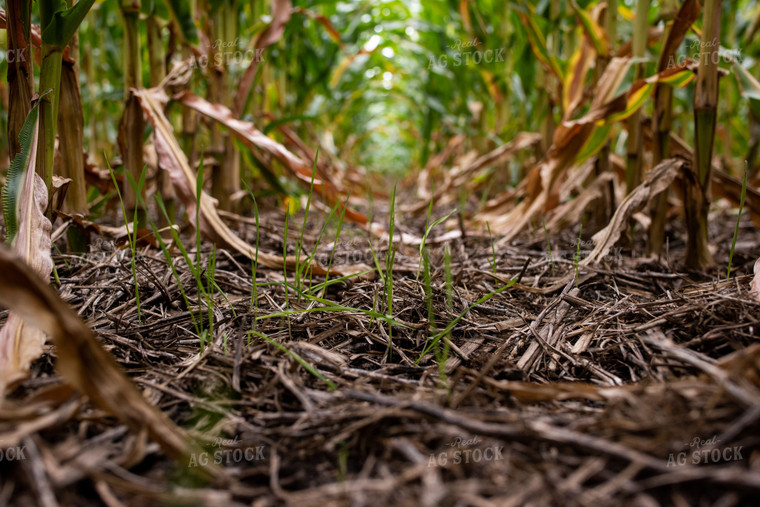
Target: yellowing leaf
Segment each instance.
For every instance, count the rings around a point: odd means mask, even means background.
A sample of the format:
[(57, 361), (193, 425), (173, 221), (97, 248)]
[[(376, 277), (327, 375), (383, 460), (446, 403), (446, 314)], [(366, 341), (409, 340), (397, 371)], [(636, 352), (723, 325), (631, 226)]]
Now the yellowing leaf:
[(563, 83), (562, 95), (564, 114), (564, 119), (568, 120), (582, 101), (584, 94), (586, 76), (593, 60), (596, 56), (595, 52), (585, 40), (572, 56), (566, 78)]
[(627, 21), (631, 22), (635, 19), (635, 15), (634, 12), (629, 8), (621, 5), (619, 6), (618, 7), (618, 12), (621, 18), (622, 18)]
[(372, 52), (365, 49), (360, 49), (357, 53), (350, 55), (346, 56), (336, 67), (330, 80), (330, 87), (335, 88), (339, 82), (342, 76), (350, 65), (352, 63), (359, 57), (363, 55), (367, 55), (372, 53), (376, 48)]
[(611, 123), (624, 120), (628, 118), (640, 108), (652, 94), (655, 88), (657, 83), (665, 83), (677, 87), (682, 87), (688, 85), (694, 78), (694, 72), (690, 70), (691, 62), (688, 61), (678, 67), (669, 69), (643, 80), (638, 81), (633, 84), (627, 93), (628, 95), (626, 109), (605, 119), (605, 123)]
[(695, 78), (695, 73), (689, 70), (683, 70), (685, 71), (678, 72), (671, 75), (663, 75), (659, 80), (660, 84), (661, 83), (667, 84), (671, 86), (681, 88), (686, 86), (692, 82)]
[(484, 69), (480, 69), (480, 72), (493, 100), (495, 104), (501, 104), (502, 100), (502, 97), (497, 84), (495, 76), (490, 72)]
[(586, 34), (592, 42), (597, 53), (601, 55), (607, 55), (609, 52), (609, 45), (606, 32), (602, 28), (593, 18), (590, 13), (580, 8), (575, 0), (571, 0), (571, 4), (581, 22), (581, 23)]
[(598, 126), (585, 144), (576, 158), (574, 164), (578, 165), (584, 162), (589, 158), (599, 153), (606, 144), (612, 132), (612, 124), (604, 124)]
[(609, 117), (606, 121), (606, 123), (611, 123), (624, 120), (634, 114), (645, 102), (651, 95), (654, 90), (655, 85), (652, 83), (644, 83), (634, 91), (629, 94), (627, 102), (626, 109)]
[(298, 199), (291, 196), (287, 196), (284, 200), (284, 211), (289, 214), (292, 215), (298, 212), (300, 205), (300, 203)]
[(546, 40), (532, 16), (528, 16), (520, 12), (520, 16), (523, 22), (523, 26), (526, 30), (529, 42), (534, 53), (537, 58), (547, 69), (561, 80), (564, 80), (564, 74), (557, 60), (549, 54), (546, 44)]
[(472, 33), (472, 25), (468, 5), (468, 0), (460, 0), (459, 5), (459, 12), (465, 29), (468, 33)]

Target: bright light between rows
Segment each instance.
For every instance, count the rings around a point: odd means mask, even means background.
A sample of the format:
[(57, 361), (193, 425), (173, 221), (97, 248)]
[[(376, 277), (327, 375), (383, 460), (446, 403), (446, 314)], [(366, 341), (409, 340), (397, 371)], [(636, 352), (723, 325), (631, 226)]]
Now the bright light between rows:
[(374, 51), (383, 40), (381, 36), (374, 34), (376, 35), (372, 35), (365, 45), (363, 47), (364, 50), (370, 52)]

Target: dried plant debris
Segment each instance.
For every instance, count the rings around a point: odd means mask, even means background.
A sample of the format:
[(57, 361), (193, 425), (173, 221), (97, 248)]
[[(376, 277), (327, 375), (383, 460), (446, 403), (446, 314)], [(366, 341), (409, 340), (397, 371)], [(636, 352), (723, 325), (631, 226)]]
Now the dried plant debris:
[[(95, 405), (116, 416), (134, 430), (144, 431), (159, 444), (167, 455), (184, 462), (190, 459), (193, 448), (184, 432), (176, 426), (161, 412), (147, 402), (136, 389), (134, 385), (119, 368), (111, 356), (102, 349), (90, 330), (69, 306), (62, 301), (53, 289), (16, 255), (7, 248), (0, 248), (0, 304), (11, 309), (24, 324), (50, 336), (56, 346), (57, 366), (65, 380), (90, 398)], [(214, 475), (214, 468), (206, 466), (204, 470)], [(11, 446), (19, 442), (10, 440)]]
[[(2, 189), (2, 206), (8, 241), (23, 261), (33, 269), (37, 276), (47, 280), (50, 276), (53, 268), (50, 236), (52, 225), (44, 213), (48, 203), (48, 193), (42, 178), (35, 172), (36, 162), (36, 152), (39, 137), (38, 102), (32, 108), (19, 135), (21, 151), (14, 159), (8, 171), (7, 182)], [(7, 386), (25, 377), (31, 363), (41, 355), (46, 338), (42, 331), (26, 324), (16, 313), (11, 313), (7, 321), (0, 331), (0, 400), (2, 400)]]
[(750, 283), (750, 293), (760, 302), (760, 257), (755, 263), (753, 269), (753, 273), (754, 275)]
[[(736, 249), (737, 279), (695, 283), (678, 273), (614, 247), (594, 265), (576, 267), (577, 230), (551, 238), (554, 275), (544, 241), (519, 243), (497, 252), (495, 274), (489, 238), (451, 239), (451, 289), (447, 290), (443, 247), (430, 245), (430, 291), (418, 272), (418, 247), (399, 244), (394, 269), (393, 349), (389, 351), (383, 280), (347, 279), (327, 287), (320, 301), (290, 292), (287, 308), (281, 270), (258, 270), (258, 292), (252, 306), (250, 273), (243, 255), (217, 250), (214, 295), (199, 299), (191, 272), (178, 257), (175, 266), (188, 297), (185, 303), (165, 257), (151, 248), (137, 253), (142, 322), (138, 323), (128, 251), (105, 248), (80, 258), (56, 256), (62, 298), (74, 307), (142, 393), (109, 367), (80, 369), (73, 364), (111, 364), (81, 338), (87, 331), (71, 317), (60, 317), (58, 302), (33, 313), (56, 342), (33, 366), (33, 376), (19, 385), (0, 412), (0, 474), (13, 479), (14, 490), (0, 488), (0, 495), (18, 506), (46, 492), (63, 505), (86, 502), (232, 504), (471, 504), (749, 503), (760, 494), (757, 428), (760, 410), (760, 346), (757, 342), (758, 306), (748, 289), (751, 251)], [(347, 227), (338, 243), (316, 245), (317, 258), (371, 263), (372, 256), (362, 229)], [(213, 318), (213, 333), (203, 347), (191, 319)], [(311, 252), (321, 223), (312, 216), (304, 234), (305, 247)], [(428, 340), (461, 315), (448, 334), (425, 356)], [(35, 303), (20, 289), (4, 298), (30, 309)], [(276, 251), (279, 238), (262, 230), (262, 247)], [(517, 278), (518, 282), (475, 307), (473, 303)], [(218, 479), (197, 479), (202, 467), (215, 467)], [(150, 410), (129, 408), (145, 399), (167, 417)], [(275, 231), (283, 226), (275, 213), (263, 217)], [(581, 259), (595, 246), (582, 239)], [(204, 246), (201, 262), (205, 265), (214, 251)], [(184, 432), (202, 444), (189, 448)], [(50, 366), (56, 355), (63, 379)], [(77, 397), (65, 381), (90, 396)], [(243, 227), (238, 233), (248, 241), (252, 231)]]

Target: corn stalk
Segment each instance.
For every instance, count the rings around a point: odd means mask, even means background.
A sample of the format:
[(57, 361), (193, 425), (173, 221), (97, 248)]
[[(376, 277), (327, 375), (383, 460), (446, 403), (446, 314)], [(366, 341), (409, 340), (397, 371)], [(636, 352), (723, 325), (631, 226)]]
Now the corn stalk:
[(120, 7), (125, 21), (124, 44), (124, 89), (125, 107), (119, 127), (119, 143), (124, 163), (125, 181), (123, 192), (125, 208), (128, 216), (133, 216), (137, 209), (137, 227), (145, 227), (146, 214), (143, 205), (144, 199), (138, 199), (132, 186), (126, 183), (126, 173), (131, 174), (135, 181), (139, 181), (143, 168), (143, 144), (144, 122), (141, 108), (131, 89), (142, 88), (139, 22), (141, 6), (140, 0), (121, 0)]
[[(614, 53), (617, 36), (617, 28), (618, 6), (616, 1), (609, 1), (604, 15), (605, 31), (609, 40), (609, 44), (610, 54), (604, 55), (599, 55), (598, 64), (596, 72), (596, 82), (600, 79), (608, 65), (611, 58), (610, 55)], [(595, 219), (594, 226), (595, 230), (599, 230), (606, 226), (614, 211), (614, 184), (611, 180), (610, 183), (603, 189), (602, 194), (595, 202), (595, 209), (593, 215)], [(595, 176), (597, 177), (610, 171), (610, 141), (608, 140), (600, 152), (595, 164)]]
[[(229, 135), (223, 134), (218, 126), (213, 126), (211, 136), (211, 150), (217, 155), (218, 165), (212, 176), (212, 195), (218, 200), (220, 208), (226, 210), (232, 209), (231, 197), (240, 190), (240, 165), (233, 139)], [(233, 44), (237, 39), (237, 22), (238, 4), (236, 0), (224, 0), (214, 5), (212, 17), (212, 34), (214, 41), (223, 44)], [(228, 70), (225, 66), (223, 58), (215, 58), (216, 52), (225, 53), (223, 48), (210, 48), (209, 62), (213, 62), (209, 83), (209, 100), (214, 103), (222, 104), (228, 107), (232, 102), (232, 94), (228, 82)]]
[[(146, 21), (146, 27), (150, 75), (150, 87), (157, 87), (166, 76), (166, 53), (161, 35), (162, 23), (156, 13), (156, 4), (154, 0)], [(162, 213), (158, 218), (160, 228), (171, 224), (167, 223), (174, 220), (175, 202), (175, 193), (168, 172), (158, 163), (156, 178), (157, 185), (166, 207), (168, 218)]]
[[(699, 12), (700, 6), (698, 0), (687, 0), (679, 10), (678, 0), (664, 0), (662, 4), (663, 15), (674, 18), (664, 31), (663, 36), (662, 52), (659, 59), (657, 71), (661, 72), (665, 71), (669, 62), (673, 61), (677, 47), (681, 44), (686, 33), (687, 27), (691, 26)], [(671, 130), (673, 122), (672, 105), (673, 99), (673, 89), (669, 84), (657, 83), (654, 95), (654, 107), (652, 131), (653, 135), (652, 162), (654, 167), (669, 157), (669, 143)], [(655, 198), (650, 209), (651, 222), (648, 236), (647, 255), (661, 255), (663, 247), (667, 214), (667, 202), (670, 191), (666, 190)]]
[[(628, 122), (627, 157), (626, 178), (626, 193), (630, 194), (634, 188), (640, 184), (642, 178), (643, 156), (642, 128), (641, 124), (642, 114), (640, 110), (632, 114)], [(636, 7), (636, 16), (634, 24), (633, 43), (633, 60), (640, 62), (646, 55), (648, 36), (648, 16), (650, 5), (650, 0), (637, 0)], [(642, 79), (645, 72), (644, 63), (636, 63), (635, 80)]]
[(34, 92), (33, 67), (29, 41), (31, 36), (31, 0), (6, 0), (7, 15), (8, 61), (7, 75), (9, 104), (7, 133), (9, 142), (9, 159), (12, 160), (20, 151), (18, 136), (31, 108), (31, 100)]
[[(79, 48), (78, 37), (75, 33), (69, 44), (69, 51), (74, 61), (62, 62), (58, 120), (60, 161), (60, 167), (56, 167), (56, 172), (62, 176), (71, 179), (65, 197), (63, 208), (64, 212), (81, 217), (88, 213), (87, 193), (84, 170), (83, 150), (84, 128), (83, 110), (79, 82), (79, 70), (78, 58)], [(69, 250), (79, 252), (86, 251), (88, 243), (88, 233), (84, 229), (77, 227), (70, 227), (67, 232)], [(73, 6), (74, 0), (68, 0), (69, 7)]]
[[(62, 64), (62, 48), (42, 41), (42, 58), (39, 85), (40, 90), (52, 90), (52, 93), (48, 94), (41, 100), (39, 112), (40, 130), (39, 135), (36, 170), (43, 180), (48, 190), (51, 189), (54, 164), (54, 151), (57, 128), (57, 120)], [(52, 23), (52, 16), (55, 11), (54, 0), (40, 0), (42, 30)]]
[(721, 16), (722, 0), (706, 0), (704, 6), (702, 40), (694, 103), (695, 138), (694, 167), (687, 182), (685, 211), (688, 236), (686, 252), (686, 265), (698, 270), (713, 263), (708, 247), (708, 214), (710, 202), (710, 176), (716, 126), (719, 82), (718, 68), (719, 58), (718, 54), (721, 31)]
[(79, 25), (95, 0), (84, 0), (68, 8), (64, 0), (39, 0), (40, 10), (40, 23), (42, 39), (42, 61), (38, 88), (42, 91), (49, 89), (53, 92), (45, 95), (41, 100), (39, 113), (40, 131), (36, 171), (40, 174), (49, 192), (51, 187), (54, 164), (54, 154), (57, 126), (63, 51), (75, 33)]

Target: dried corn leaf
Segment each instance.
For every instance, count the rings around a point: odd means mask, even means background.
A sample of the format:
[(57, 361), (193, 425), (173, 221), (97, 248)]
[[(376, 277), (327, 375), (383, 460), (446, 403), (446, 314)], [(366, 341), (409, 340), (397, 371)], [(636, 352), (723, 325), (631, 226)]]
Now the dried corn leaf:
[(615, 175), (611, 172), (606, 172), (596, 177), (592, 184), (581, 190), (577, 197), (559, 206), (552, 211), (549, 219), (546, 224), (548, 231), (557, 232), (563, 228), (579, 222), (584, 212), (591, 203), (596, 199), (600, 197), (605, 189), (609, 188), (610, 183), (615, 181)]
[(618, 240), (628, 225), (629, 219), (651, 199), (669, 187), (686, 161), (678, 159), (667, 159), (660, 163), (647, 174), (646, 180), (633, 190), (621, 203), (607, 226), (592, 237), (596, 247), (580, 264), (587, 265), (597, 262), (608, 254), (610, 249)]
[[(536, 145), (541, 141), (541, 134), (526, 132), (520, 132), (509, 142), (485, 154), (470, 161), (465, 158), (460, 161), (462, 167), (456, 167), (446, 173), (446, 180), (444, 184), (437, 188), (433, 196), (428, 198), (439, 204), (441, 198), (458, 187), (464, 185), (471, 180), (473, 175), (482, 169), (502, 163), (507, 160), (516, 153)], [(426, 210), (429, 203), (429, 199), (410, 206), (402, 206), (402, 212), (416, 214)]]
[(637, 110), (651, 93), (656, 83), (661, 82), (679, 86), (693, 78), (693, 62), (689, 61), (676, 67), (634, 83), (625, 93), (614, 96), (631, 63), (630, 59), (613, 58), (595, 88), (591, 108), (587, 114), (576, 120), (562, 122), (555, 131), (551, 147), (545, 159), (531, 170), (527, 178), (526, 197), (508, 213), (499, 215), (483, 214), (476, 219), (482, 225), (488, 220), (492, 230), (503, 236), (497, 246), (504, 246), (540, 214), (554, 209), (559, 203), (557, 183), (567, 176), (567, 170), (579, 162), (578, 155), (589, 151), (584, 149), (596, 130), (614, 121), (620, 121)]
[[(187, 462), (194, 450), (183, 430), (172, 423), (161, 411), (149, 404), (111, 356), (101, 346), (92, 332), (81, 319), (38, 274), (17, 255), (6, 247), (0, 247), (0, 305), (9, 308), (27, 325), (31, 325), (52, 338), (58, 353), (57, 367), (62, 376), (71, 384), (89, 397), (95, 405), (117, 417), (134, 431), (146, 429), (149, 435), (169, 456), (182, 462)], [(204, 470), (212, 476), (216, 476), (216, 468), (210, 464)]]
[[(218, 104), (213, 104), (195, 95), (188, 90), (176, 97), (181, 103), (218, 122), (230, 130), (232, 134), (250, 149), (259, 149), (268, 153), (280, 162), (284, 167), (305, 184), (311, 184), (312, 178), (312, 166), (294, 154), (278, 142), (268, 137), (256, 128), (252, 123), (234, 118), (232, 112), (225, 106)], [(324, 196), (330, 205), (340, 204), (337, 190), (334, 185), (327, 181), (316, 179), (313, 180), (314, 196)], [(368, 221), (365, 216), (349, 208), (346, 207), (345, 218), (355, 223), (365, 225)]]
[[(738, 207), (741, 199), (742, 187), (742, 180), (727, 173), (714, 163), (711, 170), (711, 181), (714, 198), (725, 198), (735, 206)], [(760, 227), (760, 192), (751, 186), (747, 186), (745, 190), (745, 206), (750, 212), (751, 219), (756, 226)], [(689, 160), (693, 160), (693, 150), (684, 139), (683, 139), (671, 131), (670, 136), (670, 154)], [(651, 126), (647, 126), (644, 130), (646, 144), (651, 147), (652, 139)]]
[[(173, 129), (163, 111), (163, 106), (169, 99), (161, 88), (133, 90), (148, 120), (154, 126), (154, 143), (159, 159), (159, 164), (168, 171), (178, 196), (187, 209), (188, 216), (194, 223), (196, 212), (196, 206), (200, 205), (199, 220), (201, 224), (193, 224), (208, 238), (220, 245), (229, 248), (258, 261), (261, 265), (276, 269), (282, 268), (283, 262), (282, 256), (260, 252), (256, 253), (253, 247), (234, 234), (221, 219), (217, 211), (215, 202), (205, 191), (200, 193), (200, 201), (196, 202), (195, 186), (196, 176), (173, 134)], [(372, 271), (369, 266), (360, 264), (330, 269), (331, 272), (343, 275), (353, 274), (364, 271)], [(328, 270), (313, 260), (309, 269), (316, 275), (325, 275)], [(290, 255), (286, 260), (289, 269), (296, 268), (296, 258)], [(295, 158), (293, 154), (257, 131), (256, 132)], [(224, 108), (228, 115), (229, 110)]]
[(587, 39), (584, 39), (580, 46), (571, 57), (570, 64), (570, 69), (563, 83), (562, 98), (564, 113), (563, 120), (566, 121), (570, 119), (582, 101), (585, 89), (586, 76), (597, 54)]
[(257, 56), (265, 49), (279, 41), (283, 36), (285, 28), (291, 17), (292, 5), (290, 0), (272, 0), (272, 20), (264, 31), (260, 34), (255, 43), (256, 56), (250, 63), (239, 83), (234, 102), (234, 109), (236, 116), (241, 116), (257, 73), (258, 65), (261, 59)]
[[(8, 179), (2, 193), (3, 208), (9, 237), (12, 241), (12, 247), (18, 254), (37, 274), (41, 279), (48, 280), (53, 268), (51, 253), (51, 224), (44, 214), (48, 204), (48, 193), (44, 183), (35, 171), (39, 129), (37, 104), (31, 110), (22, 128), (19, 139), (22, 150), (14, 160), (8, 172)], [(15, 314), (11, 313), (6, 323), (0, 331), (0, 400), (7, 386), (25, 377), (32, 362), (42, 354), (46, 336), (37, 329), (27, 327)]]
[(760, 257), (759, 259), (755, 262), (753, 270), (754, 276), (750, 283), (750, 293), (760, 302)]
[(686, 0), (681, 6), (675, 19), (670, 27), (670, 31), (664, 46), (662, 50), (658, 64), (658, 71), (664, 71), (684, 39), (691, 27), (698, 18), (701, 10), (701, 6), (699, 0)]

